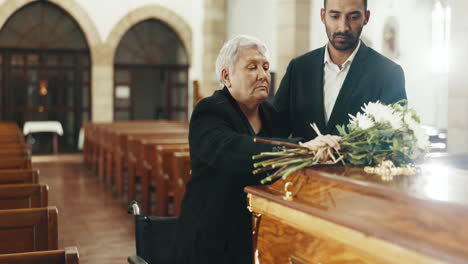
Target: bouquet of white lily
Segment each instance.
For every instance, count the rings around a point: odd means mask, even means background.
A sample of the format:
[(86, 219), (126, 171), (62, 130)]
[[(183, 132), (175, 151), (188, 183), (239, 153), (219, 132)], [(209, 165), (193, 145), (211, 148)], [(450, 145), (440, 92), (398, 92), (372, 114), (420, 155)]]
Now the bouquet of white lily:
[[(354, 116), (350, 115), (350, 123), (346, 126), (336, 126), (342, 138), (340, 142), (341, 151), (325, 146), (313, 151), (301, 145), (287, 144), (275, 141), (255, 139), (259, 142), (281, 145), (286, 145), (292, 147), (281, 152), (275, 152), (261, 153), (253, 157), (254, 160), (269, 157), (276, 157), (272, 159), (263, 160), (254, 164), (254, 174), (275, 169), (279, 169), (274, 173), (261, 181), (265, 183), (280, 177), (285, 178), (293, 172), (305, 167), (317, 165), (342, 163), (357, 166), (376, 166), (387, 160), (392, 162), (397, 166), (409, 166), (416, 160), (424, 155), (430, 148), (428, 137), (420, 125), (420, 120), (415, 110), (408, 107), (405, 100), (391, 105), (385, 105), (379, 102), (370, 102), (362, 107), (362, 112)], [(319, 136), (320, 132), (313, 123), (312, 126)]]

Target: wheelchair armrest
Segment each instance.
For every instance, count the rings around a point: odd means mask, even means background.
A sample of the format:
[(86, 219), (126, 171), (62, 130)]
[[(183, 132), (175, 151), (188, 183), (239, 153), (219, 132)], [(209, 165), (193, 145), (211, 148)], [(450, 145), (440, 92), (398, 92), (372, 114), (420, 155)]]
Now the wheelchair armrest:
[(131, 264), (148, 264), (145, 260), (140, 257), (135, 255), (136, 256), (132, 256), (128, 257), (128, 263)]

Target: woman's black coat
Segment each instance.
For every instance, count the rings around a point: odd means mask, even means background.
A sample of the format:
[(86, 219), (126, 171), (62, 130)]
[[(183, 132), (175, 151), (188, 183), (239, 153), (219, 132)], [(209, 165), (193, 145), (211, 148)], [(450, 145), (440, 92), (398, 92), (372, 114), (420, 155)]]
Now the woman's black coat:
[[(181, 215), (178, 222), (176, 240), (176, 263), (181, 264), (201, 263), (206, 264), (232, 263), (247, 264), (252, 263), (251, 220), (251, 215), (247, 208), (246, 195), (243, 190), (245, 186), (259, 184), (260, 176), (252, 174), (253, 165), (252, 156), (265, 151), (272, 151), (274, 146), (252, 142), (255, 135), (248, 121), (225, 86), (224, 89), (217, 91), (211, 96), (200, 101), (194, 110), (191, 118), (189, 135), (192, 176), (186, 187), (186, 192), (182, 205)], [(274, 137), (274, 111), (271, 105), (266, 102), (260, 105), (260, 112), (262, 120), (261, 137)]]

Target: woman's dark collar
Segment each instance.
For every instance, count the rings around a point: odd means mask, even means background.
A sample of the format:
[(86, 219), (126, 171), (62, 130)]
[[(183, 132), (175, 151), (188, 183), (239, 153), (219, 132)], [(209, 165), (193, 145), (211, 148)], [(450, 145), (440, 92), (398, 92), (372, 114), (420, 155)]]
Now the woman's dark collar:
[[(237, 101), (233, 98), (228, 89), (225, 85), (220, 91), (228, 100), (234, 108), (238, 112), (245, 123), (248, 127), (251, 132), (254, 136), (254, 133), (250, 125), (250, 124), (242, 111)], [(272, 128), (271, 127), (271, 118), (269, 115), (269, 111), (266, 110), (266, 106), (267, 102), (266, 101), (262, 103), (259, 106), (260, 115), (262, 120), (262, 130), (267, 131), (268, 131), (267, 134), (269, 134)]]
[(226, 96), (229, 100), (237, 103), (237, 101), (233, 98), (228, 89), (225, 85), (221, 90), (221, 93)]

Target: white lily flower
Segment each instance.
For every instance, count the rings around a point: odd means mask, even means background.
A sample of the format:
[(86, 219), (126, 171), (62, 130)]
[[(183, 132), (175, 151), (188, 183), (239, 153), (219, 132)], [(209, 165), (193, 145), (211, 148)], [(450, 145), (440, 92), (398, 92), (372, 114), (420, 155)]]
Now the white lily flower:
[(386, 123), (390, 124), (393, 129), (401, 129), (403, 125), (401, 120), (402, 118), (400, 113), (395, 111), (390, 105), (384, 105), (378, 101), (376, 102), (370, 102), (361, 109), (369, 116), (374, 118), (375, 122), (380, 123)]
[(406, 113), (404, 117), (404, 122), (408, 125), (409, 129), (413, 130), (413, 131), (419, 127), (419, 123), (415, 120), (413, 118), (411, 114), (412, 113)]
[(430, 143), (428, 135), (425, 132), (417, 121), (412, 117), (411, 113), (406, 113), (404, 117), (404, 122), (407, 124), (409, 129), (412, 130), (416, 138), (418, 148), (425, 150), (429, 149), (430, 147)]
[(415, 131), (414, 130), (417, 141), (417, 144), (419, 148), (423, 150), (427, 150), (430, 149), (430, 144), (429, 137), (422, 128), (417, 131)]
[(357, 127), (363, 130), (369, 129), (375, 125), (371, 118), (370, 118), (365, 114), (363, 114), (359, 112), (356, 116), (348, 115), (351, 117), (350, 124), (355, 127)]
[(402, 118), (401, 113), (395, 112), (394, 112), (392, 116), (388, 119), (390, 119), (389, 121), (393, 129), (398, 130), (402, 128), (403, 126)]

